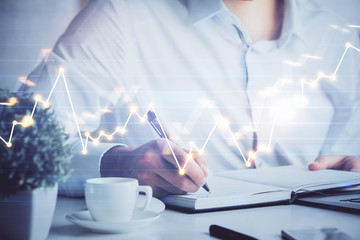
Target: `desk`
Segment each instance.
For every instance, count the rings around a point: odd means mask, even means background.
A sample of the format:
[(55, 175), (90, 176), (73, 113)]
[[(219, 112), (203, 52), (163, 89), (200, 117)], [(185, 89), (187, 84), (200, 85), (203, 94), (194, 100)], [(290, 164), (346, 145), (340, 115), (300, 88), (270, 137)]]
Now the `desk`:
[(210, 239), (208, 232), (210, 224), (216, 224), (231, 228), (252, 236), (262, 239), (281, 239), (280, 234), (280, 230), (284, 228), (305, 227), (312, 226), (316, 227), (331, 226), (336, 227), (354, 237), (360, 238), (360, 215), (327, 210), (295, 205), (284, 205), (217, 212), (196, 214), (187, 214), (169, 210), (165, 210), (159, 219), (139, 231), (125, 234), (101, 234), (93, 233), (87, 230), (74, 225), (66, 220), (65, 216), (69, 213), (86, 209), (85, 200), (70, 198), (60, 197), (59, 196), (48, 240), (61, 239), (149, 239), (159, 240), (164, 239)]

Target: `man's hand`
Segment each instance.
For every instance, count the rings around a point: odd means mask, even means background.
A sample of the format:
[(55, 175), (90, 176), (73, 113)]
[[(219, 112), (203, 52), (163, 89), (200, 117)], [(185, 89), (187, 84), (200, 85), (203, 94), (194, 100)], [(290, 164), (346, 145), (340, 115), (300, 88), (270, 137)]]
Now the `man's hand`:
[(309, 165), (309, 170), (333, 169), (350, 171), (356, 171), (360, 172), (360, 159), (356, 157), (350, 156), (319, 156), (314, 162)]
[[(113, 148), (106, 153), (101, 160), (100, 171), (102, 177), (127, 177), (138, 178), (140, 185), (147, 185), (153, 187), (154, 196), (161, 197), (171, 194), (183, 194), (187, 192), (194, 192), (204, 185), (207, 174), (205, 168), (207, 164), (207, 159), (196, 153), (192, 153), (194, 160), (189, 160), (185, 169), (185, 175), (179, 175), (179, 169), (175, 160), (165, 139), (159, 139), (147, 143), (135, 149), (126, 147), (117, 147)], [(183, 168), (189, 153), (182, 149), (170, 141), (172, 148), (181, 167)]]

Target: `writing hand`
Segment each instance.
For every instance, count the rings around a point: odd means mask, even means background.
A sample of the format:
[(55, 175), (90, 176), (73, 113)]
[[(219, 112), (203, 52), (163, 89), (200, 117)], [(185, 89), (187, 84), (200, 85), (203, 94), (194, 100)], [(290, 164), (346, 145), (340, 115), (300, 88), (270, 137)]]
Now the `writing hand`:
[[(128, 177), (137, 178), (140, 184), (151, 186), (155, 197), (162, 197), (171, 194), (184, 194), (187, 192), (196, 192), (200, 187), (204, 185), (207, 174), (205, 168), (207, 164), (207, 159), (203, 156), (193, 153), (193, 160), (189, 160), (184, 175), (180, 175), (178, 167), (167, 143), (166, 139), (158, 139), (147, 143), (137, 148), (119, 147), (113, 148), (106, 153), (101, 160), (100, 171), (102, 177)], [(172, 148), (181, 167), (183, 167), (187, 159), (188, 153), (174, 143), (170, 142)]]

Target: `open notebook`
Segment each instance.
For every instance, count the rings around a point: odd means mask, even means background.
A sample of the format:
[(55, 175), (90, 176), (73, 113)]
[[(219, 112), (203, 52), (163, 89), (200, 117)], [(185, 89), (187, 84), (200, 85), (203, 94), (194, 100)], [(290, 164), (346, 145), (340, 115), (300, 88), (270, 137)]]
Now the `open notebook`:
[(202, 187), (198, 192), (184, 195), (172, 195), (162, 199), (168, 206), (177, 209), (188, 212), (198, 212), (222, 209), (247, 207), (257, 205), (269, 205), (279, 203), (290, 203), (297, 197), (309, 192), (320, 191), (336, 188), (343, 188), (360, 184), (360, 173), (331, 170), (310, 171), (305, 168), (294, 166), (285, 166), (266, 169), (248, 169), (224, 172), (208, 177), (207, 181), (212, 193), (207, 193)]

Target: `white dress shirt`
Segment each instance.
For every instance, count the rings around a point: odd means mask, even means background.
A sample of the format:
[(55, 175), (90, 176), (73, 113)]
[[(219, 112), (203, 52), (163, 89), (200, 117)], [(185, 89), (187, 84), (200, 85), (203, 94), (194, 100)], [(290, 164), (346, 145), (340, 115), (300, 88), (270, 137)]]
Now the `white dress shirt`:
[[(314, 88), (303, 81), (310, 83), (318, 78), (320, 72), (331, 76), (339, 64), (347, 42), (358, 48), (358, 37), (343, 20), (333, 14), (295, 0), (285, 1), (285, 15), (281, 35), (278, 40), (253, 42), (237, 17), (230, 12), (221, 0), (99, 0), (92, 2), (78, 14), (56, 44), (51, 57), (46, 60), (28, 77), (37, 84), (31, 90), (47, 96), (55, 81), (59, 66), (65, 67), (65, 75), (81, 130), (90, 132), (95, 137), (101, 129), (110, 134), (124, 124), (130, 114), (129, 107), (135, 105), (139, 114), (144, 115), (149, 105), (153, 104), (159, 119), (174, 139), (184, 148), (190, 148), (189, 141), (201, 148), (207, 142), (204, 151), (208, 157), (210, 171), (230, 170), (244, 167), (243, 153), (246, 159), (253, 143), (253, 129), (257, 134), (259, 151), (254, 162), (256, 168), (291, 164), (308, 165), (320, 154), (359, 155), (359, 67), (360, 53), (353, 48), (349, 48), (336, 73), (336, 79), (320, 78)], [(81, 156), (81, 146), (64, 84), (60, 80), (50, 101), (61, 121), (72, 135), (72, 143), (77, 154), (71, 162), (75, 170), (67, 184), (60, 185), (60, 192), (70, 195), (82, 195), (82, 183), (86, 178), (98, 175), (98, 162), (102, 152), (118, 142), (135, 147), (158, 137), (148, 123), (143, 123), (134, 115), (127, 126), (125, 135), (116, 134), (111, 142), (101, 138), (101, 144), (95, 146), (89, 141), (87, 155)], [(229, 128), (219, 123), (208, 140), (216, 120), (227, 118)]]

